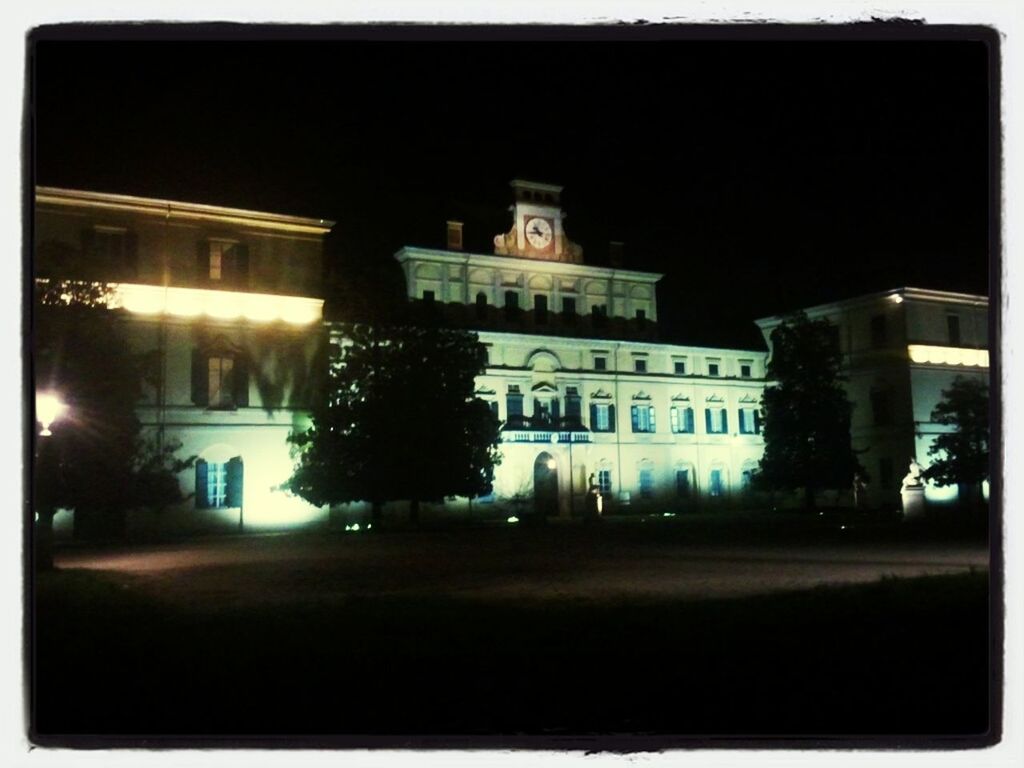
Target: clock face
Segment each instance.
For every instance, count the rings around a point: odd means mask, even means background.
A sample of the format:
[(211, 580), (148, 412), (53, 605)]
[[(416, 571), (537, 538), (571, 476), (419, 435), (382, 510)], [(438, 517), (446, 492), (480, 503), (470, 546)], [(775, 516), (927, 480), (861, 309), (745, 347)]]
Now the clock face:
[(541, 218), (528, 218), (525, 222), (525, 231), (527, 240), (532, 247), (536, 249), (544, 249), (551, 243), (553, 236), (552, 226), (548, 220)]

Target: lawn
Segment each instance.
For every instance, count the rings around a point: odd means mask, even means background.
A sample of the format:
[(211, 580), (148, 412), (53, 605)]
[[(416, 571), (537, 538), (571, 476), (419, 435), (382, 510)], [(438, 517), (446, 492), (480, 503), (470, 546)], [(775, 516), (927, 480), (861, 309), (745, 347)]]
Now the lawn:
[(730, 599), (522, 599), (490, 601), (446, 594), (347, 596), (328, 603), (304, 600), (215, 604), (153, 601), (129, 574), (63, 569), (38, 580), (34, 739), (40, 743), (75, 743), (75, 735), (122, 736), (131, 744), (146, 735), (161, 743), (173, 736), (250, 738), (261, 744), (275, 736), (342, 735), (344, 744), (374, 744), (381, 735), (402, 734), (386, 743), (461, 745), (461, 734), (491, 746), (526, 744), (537, 734), (570, 746), (593, 747), (615, 743), (612, 734), (656, 734), (664, 745), (689, 743), (692, 738), (900, 736), (906, 744), (966, 737), (984, 741), (989, 727), (990, 650), (987, 571), (906, 579)]

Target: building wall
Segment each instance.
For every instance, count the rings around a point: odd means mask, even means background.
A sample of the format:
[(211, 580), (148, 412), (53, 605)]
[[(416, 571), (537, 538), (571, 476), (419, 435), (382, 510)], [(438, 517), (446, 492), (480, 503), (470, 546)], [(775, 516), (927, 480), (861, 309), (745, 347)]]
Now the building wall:
[[(129, 533), (140, 536), (176, 530), (236, 529), (242, 517), (247, 530), (289, 527), (324, 521), (327, 513), (277, 489), (291, 474), (293, 463), (287, 438), (294, 427), (304, 425), (317, 388), (318, 370), (326, 365), (326, 340), (319, 297), (323, 238), (331, 222), (169, 202), (45, 189), (39, 192), (35, 224), (37, 277), (90, 280), (116, 285), (111, 303), (132, 351), (155, 355), (155, 380), (147, 382), (137, 411), (149, 438), (179, 443), (178, 457), (198, 456), (208, 468), (240, 457), (242, 467), (235, 504), (211, 507), (198, 503), (196, 468), (180, 473), (179, 482), (186, 499), (170, 510), (134, 510), (129, 519)], [(210, 267), (211, 242), (243, 247), (244, 258), (228, 267), (233, 255), (222, 255), (221, 280)], [(96, 241), (111, 232), (120, 234), (117, 249)], [(66, 513), (56, 521), (58, 531), (69, 532), (71, 521)]]
[[(602, 468), (611, 471), (612, 491), (605, 498), (610, 507), (663, 507), (668, 502), (686, 502), (677, 493), (676, 471), (689, 469), (690, 503), (743, 503), (744, 470), (753, 470), (764, 449), (761, 434), (740, 434), (739, 408), (759, 411), (764, 381), (764, 352), (594, 340), (582, 344), (575, 339), (483, 332), (479, 338), (489, 349), (489, 367), (477, 381), (478, 396), (496, 404), (496, 414), (506, 424), (501, 447), (503, 460), (496, 473), (495, 492), (500, 500), (532, 494), (533, 464), (542, 453), (550, 454), (558, 466), (560, 515), (569, 515), (569, 431), (533, 425), (520, 431), (512, 426), (507, 402), (511, 387), (519, 387), (527, 420), (536, 413), (536, 402), (558, 398), (561, 415), (566, 414), (566, 397), (571, 387), (578, 393), (584, 431), (575, 435), (572, 460), (577, 515), (590, 475)], [(615, 432), (599, 432), (591, 421), (591, 404), (615, 405)], [(654, 431), (633, 432), (632, 409), (633, 405), (653, 409)], [(672, 432), (671, 408), (693, 410), (693, 433)], [(704, 410), (726, 409), (726, 433), (709, 435)], [(709, 485), (713, 468), (721, 474), (721, 493), (713, 498)], [(641, 493), (640, 470), (650, 471), (653, 484), (649, 495)], [(719, 376), (708, 376), (706, 366), (711, 359), (719, 365)], [(675, 361), (686, 361), (685, 373), (675, 374)], [(595, 357), (604, 357), (606, 370), (595, 369)], [(646, 372), (636, 372), (637, 360), (646, 361)], [(750, 365), (750, 375), (742, 378), (740, 365)]]
[[(929, 465), (928, 448), (942, 427), (931, 422), (931, 412), (942, 398), (941, 392), (959, 375), (988, 377), (987, 340), (987, 298), (954, 293), (906, 288), (809, 308), (805, 312), (810, 319), (826, 318), (838, 327), (845, 387), (853, 408), (851, 423), (851, 442), (868, 474), (867, 495), (869, 505), (897, 507), (901, 504), (900, 490), (912, 457), (924, 468)], [(943, 348), (938, 357), (955, 359), (957, 363), (919, 363), (911, 358), (916, 344)], [(928, 483), (925, 496), (934, 503), (956, 501), (956, 488), (940, 488)], [(786, 318), (776, 317), (757, 321), (770, 347), (770, 332)], [(964, 356), (964, 350), (981, 352)], [(948, 319), (952, 315), (958, 319), (952, 325)]]
[(550, 313), (559, 314), (563, 311), (563, 298), (574, 299), (576, 315), (590, 315), (595, 307), (606, 307), (608, 317), (635, 319), (639, 310), (650, 323), (657, 320), (655, 283), (661, 276), (657, 274), (503, 256), (496, 256), (405, 247), (395, 255), (405, 274), (408, 298), (419, 301), (428, 290), (440, 302), (473, 305), (482, 293), (491, 307), (505, 308), (507, 293), (516, 294), (518, 309), (533, 311), (537, 296), (545, 296)]

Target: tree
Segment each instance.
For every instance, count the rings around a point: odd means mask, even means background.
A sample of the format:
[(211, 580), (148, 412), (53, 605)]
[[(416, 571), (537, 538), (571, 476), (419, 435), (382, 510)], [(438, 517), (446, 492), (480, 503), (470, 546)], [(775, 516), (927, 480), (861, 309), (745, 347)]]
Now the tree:
[(813, 509), (817, 490), (850, 488), (855, 473), (866, 475), (851, 446), (850, 423), (852, 407), (841, 384), (840, 367), (841, 359), (834, 327), (827, 319), (812, 321), (799, 312), (772, 332), (772, 354), (766, 375), (774, 382), (765, 389), (762, 401), (765, 447), (757, 478), (761, 486), (773, 489), (804, 490), (806, 507)]
[(989, 478), (989, 397), (988, 384), (984, 379), (957, 376), (948, 389), (943, 390), (942, 399), (931, 412), (931, 421), (953, 429), (936, 437), (928, 451), (931, 463), (922, 473), (925, 478), (941, 486), (958, 484), (971, 489), (973, 498), (977, 498), (982, 482)]
[(123, 533), (127, 510), (144, 506), (161, 507), (183, 499), (176, 474), (188, 468), (195, 458), (179, 459), (174, 455), (180, 445), (146, 432), (135, 411), (143, 393), (144, 380), (155, 362), (151, 355), (131, 352), (118, 311), (107, 309), (105, 289), (101, 285), (51, 281), (38, 285), (33, 305), (32, 358), (36, 391), (53, 391), (67, 405), (67, 415), (45, 436), (35, 435), (33, 476), (34, 506), (39, 518), (44, 550), (41, 554), (44, 567), (49, 561), (47, 546), (54, 513), (61, 507), (75, 510), (75, 533), (80, 536), (115, 536)]
[(386, 501), (409, 500), (412, 520), (417, 521), (420, 502), (438, 502), (450, 496), (472, 497), (489, 493), (497, 461), (498, 423), (486, 403), (474, 396), (475, 379), (486, 367), (486, 350), (474, 334), (431, 327), (388, 327), (377, 325), (345, 325), (340, 353), (328, 371), (327, 397), (313, 407), (311, 427), (289, 437), (297, 450), (297, 467), (285, 487), (315, 505), (370, 501), (376, 521)]

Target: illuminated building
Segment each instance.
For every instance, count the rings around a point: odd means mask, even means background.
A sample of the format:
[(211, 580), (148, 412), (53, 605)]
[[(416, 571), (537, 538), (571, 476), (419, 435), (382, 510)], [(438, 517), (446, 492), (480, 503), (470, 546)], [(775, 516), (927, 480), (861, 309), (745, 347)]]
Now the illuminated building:
[(489, 364), (476, 389), (502, 422), (502, 462), (496, 471), (494, 495), (483, 502), (518, 501), (548, 516), (582, 515), (590, 480), (600, 486), (606, 512), (741, 503), (764, 447), (760, 432), (760, 399), (764, 384), (765, 354), (761, 351), (682, 346), (656, 342), (657, 305), (655, 288), (660, 274), (623, 269), (614, 258), (610, 267), (584, 265), (582, 248), (567, 238), (558, 186), (515, 180), (511, 230), (496, 236), (492, 255), (463, 252), (463, 224), (449, 221), (446, 249), (407, 247), (395, 254), (405, 276), (407, 296), (423, 312), (430, 312), (475, 331), (488, 349)]
[[(268, 528), (323, 519), (324, 512), (275, 489), (292, 474), (287, 434), (307, 417), (313, 366), (323, 364), (325, 339), (320, 292), (323, 238), (334, 224), (329, 221), (138, 197), (37, 187), (34, 219), (37, 279), (103, 282), (113, 289), (108, 304), (125, 324), (129, 343), (137, 352), (155, 352), (159, 363), (158, 381), (147, 385), (137, 413), (146, 428), (161, 439), (181, 442), (180, 456), (198, 455), (197, 465), (179, 478), (189, 501), (157, 515), (137, 511), (129, 518), (129, 530), (222, 527)], [(58, 527), (69, 524), (67, 513), (55, 520)]]
[[(847, 394), (854, 407), (851, 420), (852, 444), (869, 475), (868, 500), (873, 505), (899, 505), (901, 482), (914, 456), (923, 468), (929, 465), (928, 451), (936, 435), (949, 428), (932, 422), (930, 414), (956, 376), (989, 378), (988, 325), (988, 298), (981, 296), (914, 288), (903, 288), (804, 309), (810, 319), (826, 318), (837, 327)], [(959, 493), (955, 487), (937, 487), (930, 483), (925, 486), (926, 498), (932, 502), (953, 501)], [(779, 316), (756, 321), (771, 349), (771, 332), (786, 318)]]

